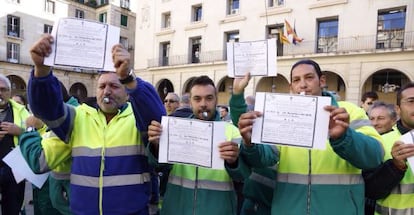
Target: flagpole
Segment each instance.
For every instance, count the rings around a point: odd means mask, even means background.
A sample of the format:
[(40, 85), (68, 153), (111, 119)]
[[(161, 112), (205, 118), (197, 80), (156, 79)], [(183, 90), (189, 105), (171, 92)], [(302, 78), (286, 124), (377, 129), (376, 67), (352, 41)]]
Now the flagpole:
[[(268, 17), (268, 13), (267, 0), (264, 0), (265, 8), (266, 25), (265, 39), (266, 47), (266, 61), (267, 67), (266, 65), (267, 70), (269, 70), (268, 66), (269, 56), (268, 40), (268, 36), (267, 35), (271, 32), (267, 32), (269, 31)], [(267, 74), (269, 74), (269, 71), (267, 71)], [(274, 60), (276, 60), (275, 58)]]

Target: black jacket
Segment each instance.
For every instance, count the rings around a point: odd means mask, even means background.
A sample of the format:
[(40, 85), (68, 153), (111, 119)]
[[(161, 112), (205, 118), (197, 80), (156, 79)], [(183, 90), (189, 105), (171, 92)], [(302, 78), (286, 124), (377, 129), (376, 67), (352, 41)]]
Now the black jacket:
[(181, 107), (183, 108), (179, 108), (174, 111), (174, 112), (169, 115), (169, 116), (180, 117), (186, 118), (190, 116), (190, 115), (194, 113), (193, 112), (191, 108), (189, 107)]
[[(392, 159), (388, 159), (388, 160), (384, 162), (376, 168), (368, 170), (363, 170), (362, 173), (365, 183), (365, 196), (371, 199), (375, 199), (375, 200), (384, 198), (388, 196), (393, 188), (398, 185), (403, 178), (405, 174), (405, 170), (400, 170), (396, 168), (392, 161)], [(397, 128), (402, 135), (406, 133), (411, 130), (405, 127), (401, 123), (401, 119), (397, 123)]]

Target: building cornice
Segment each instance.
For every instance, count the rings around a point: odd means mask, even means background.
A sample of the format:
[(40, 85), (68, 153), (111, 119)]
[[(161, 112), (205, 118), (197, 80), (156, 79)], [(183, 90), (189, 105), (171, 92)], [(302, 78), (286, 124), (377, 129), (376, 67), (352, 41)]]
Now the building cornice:
[(236, 15), (229, 15), (231, 16), (227, 16), (225, 19), (221, 20), (220, 19), (220, 24), (224, 24), (229, 23), (242, 21), (247, 19), (247, 17), (246, 16)]
[(175, 32), (175, 30), (171, 29), (167, 28), (169, 29), (163, 29), (159, 32), (158, 32), (154, 35), (159, 36), (174, 34)]
[(265, 12), (260, 14), (260, 17), (265, 17), (274, 15), (278, 15), (288, 13), (290, 13), (294, 10), (291, 8), (279, 7), (281, 8), (270, 8)]
[(187, 31), (191, 30), (203, 28), (206, 28), (207, 26), (207, 24), (202, 22), (196, 22), (192, 23), (188, 26), (183, 29)]
[(322, 8), (323, 7), (331, 6), (343, 4), (347, 4), (348, 2), (348, 0), (330, 0), (328, 1), (323, 1), (313, 4), (310, 5), (309, 8), (310, 9)]

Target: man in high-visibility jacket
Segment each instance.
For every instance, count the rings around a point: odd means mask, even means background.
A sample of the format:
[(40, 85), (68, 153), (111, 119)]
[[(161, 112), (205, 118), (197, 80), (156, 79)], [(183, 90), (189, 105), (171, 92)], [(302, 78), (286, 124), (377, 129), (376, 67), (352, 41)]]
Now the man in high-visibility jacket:
[(238, 124), (244, 142), (240, 155), (247, 165), (254, 167), (266, 167), (274, 165), (278, 162), (276, 185), (273, 196), (271, 214), (298, 215), (296, 214), (319, 215), (344, 214), (342, 215), (363, 214), (364, 210), (364, 183), (360, 169), (373, 168), (379, 165), (383, 157), (383, 151), (381, 143), (381, 137), (371, 125), (364, 111), (352, 103), (346, 102), (337, 102), (333, 96), (322, 91), (322, 87), (326, 85), (326, 78), (322, 73), (318, 64), (312, 60), (305, 59), (293, 64), (291, 71), (291, 92), (297, 94), (302, 93), (315, 96), (331, 96), (332, 104), (323, 108), (330, 113), (329, 126), (329, 141), (326, 141), (326, 150), (310, 149), (288, 146), (278, 146), (276, 150), (268, 145), (251, 143), (252, 126), (255, 119), (262, 116), (261, 112), (255, 111), (242, 114)]
[[(271, 202), (273, 197), (273, 193), (276, 185), (276, 181), (277, 171), (276, 172), (277, 165), (263, 168), (250, 168), (249, 171), (245, 171), (243, 177), (243, 185), (242, 194), (244, 198), (241, 206), (240, 215), (270, 215), (271, 211)], [(229, 103), (231, 111), (231, 118), (234, 125), (237, 125), (241, 114), (249, 111), (248, 105), (244, 97), (244, 91), (248, 84), (250, 79), (250, 73), (247, 73), (243, 78), (235, 77), (233, 84), (233, 91)], [(242, 159), (242, 157), (238, 160)]]
[(19, 136), (25, 129), (25, 121), (29, 114), (29, 113), (25, 107), (11, 99), (11, 83), (9, 79), (1, 73), (0, 76), (0, 183), (1, 205), (1, 210), (2, 214), (15, 215), (19, 214), (23, 204), (25, 187), (25, 181), (17, 183), (13, 176), (11, 168), (3, 161), (3, 158), (18, 145), (18, 140)]
[[(51, 131), (49, 131), (42, 121), (34, 116), (30, 116), (26, 121), (26, 125), (30, 130), (20, 136), (19, 144), (22, 154), (32, 171), (38, 174), (51, 171), (48, 178), (41, 188), (37, 188), (33, 187), (33, 200), (34, 210), (36, 214), (49, 215), (57, 214), (62, 215), (71, 215), (69, 204), (71, 159), (67, 159), (70, 155), (70, 146), (61, 140)], [(61, 82), (60, 84), (64, 102), (75, 107), (79, 105), (78, 101), (74, 96), (69, 96), (65, 88)], [(65, 155), (62, 153), (68, 153)], [(58, 159), (63, 158), (64, 160)]]
[(368, 111), (368, 115), (371, 122), (373, 126), (378, 132), (381, 135), (385, 134), (389, 132), (393, 131), (395, 125), (398, 119), (396, 108), (394, 104), (389, 104), (381, 101), (377, 101), (372, 105)]
[[(130, 68), (130, 54), (120, 43), (112, 48), (112, 58), (116, 72), (103, 72), (98, 78), (96, 91), (97, 108), (84, 104), (75, 108), (64, 104), (57, 78), (53, 76), (50, 67), (43, 65), (44, 58), (50, 54), (54, 38), (50, 35), (44, 35), (34, 45), (30, 51), (35, 67), (29, 80), (28, 95), (30, 105), (34, 114), (44, 122), (58, 137), (69, 145), (68, 149), (70, 153), (44, 155), (64, 160), (63, 155), (72, 160), (70, 182), (70, 203), (71, 211), (75, 214), (133, 214), (148, 215), (149, 185), (150, 179), (148, 159), (142, 139), (151, 120), (159, 120), (165, 113), (162, 103), (153, 86), (139, 78), (135, 78), (134, 73)], [(50, 153), (59, 153), (54, 150)]]
[[(375, 209), (375, 213), (383, 215), (414, 214), (414, 175), (412, 169), (407, 164), (407, 158), (414, 156), (414, 81), (402, 87), (397, 94), (397, 111), (400, 117), (392, 131), (383, 135), (385, 152), (384, 162), (376, 168), (368, 171), (364, 171), (364, 177), (366, 185), (366, 195), (370, 198), (378, 200)], [(411, 140), (405, 143), (400, 141), (400, 136), (411, 132)]]
[[(368, 110), (368, 115), (371, 122), (373, 126), (383, 138), (383, 142), (384, 146), (389, 145), (388, 141), (389, 141), (389, 133), (394, 131), (394, 127), (397, 121), (398, 117), (396, 112), (396, 108), (394, 104), (388, 104), (381, 101), (375, 101), (372, 105)], [(366, 198), (365, 205), (365, 215), (373, 215), (375, 211), (376, 202), (374, 199)], [(362, 174), (363, 174), (364, 178), (368, 173), (369, 174), (371, 170), (363, 170)], [(387, 155), (384, 156), (387, 157)]]
[[(161, 215), (179, 214), (182, 215), (207, 215), (211, 214), (220, 215), (236, 215), (236, 210), (237, 200), (231, 176), (224, 170), (213, 169), (197, 166), (182, 164), (173, 164), (168, 180), (168, 182), (161, 211)], [(190, 93), (190, 101), (193, 112), (190, 118), (212, 121), (220, 121), (220, 114), (216, 111), (217, 101), (217, 91), (213, 81), (207, 76), (195, 77), (191, 84)], [(226, 167), (238, 168), (237, 161), (239, 149), (238, 145), (231, 140), (241, 138), (240, 134), (235, 126), (230, 123), (226, 122), (225, 127), (225, 142), (221, 143), (219, 147), (220, 156), (224, 161)], [(152, 121), (148, 129), (149, 140), (153, 155), (157, 155), (157, 150), (162, 129), (160, 123), (156, 121)]]

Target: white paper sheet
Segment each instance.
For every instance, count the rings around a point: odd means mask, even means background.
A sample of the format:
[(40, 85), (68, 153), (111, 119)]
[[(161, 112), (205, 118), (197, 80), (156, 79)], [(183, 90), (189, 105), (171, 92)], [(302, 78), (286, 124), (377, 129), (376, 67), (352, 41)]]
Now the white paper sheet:
[(255, 110), (263, 113), (263, 117), (257, 118), (253, 125), (252, 138), (252, 142), (256, 143), (288, 145), (293, 146), (317, 149), (325, 149), (328, 135), (329, 113), (322, 108), (327, 105), (331, 105), (331, 98), (320, 96), (309, 96), (288, 94), (270, 93), (258, 92), (256, 95)]
[(215, 169), (224, 169), (224, 160), (220, 158), (218, 145), (226, 140), (224, 127), (226, 122), (221, 122), (203, 121), (195, 119), (173, 117), (163, 116), (161, 121), (162, 127), (162, 132), (160, 137), (159, 152), (159, 163), (177, 163), (195, 165)]
[(23, 156), (21, 152), (20, 147), (16, 147), (9, 153), (3, 158), (3, 161), (11, 168), (14, 175), (15, 179), (17, 182), (21, 181), (25, 178), (26, 179), (36, 186), (36, 187), (41, 188), (47, 179), (49, 175), (49, 173), (39, 174), (35, 174), (30, 168)]
[(120, 33), (120, 29), (117, 27), (94, 21), (82, 19), (70, 18), (61, 18), (55, 22), (51, 35), (54, 37), (54, 43), (52, 47), (52, 52), (44, 61), (45, 65), (71, 68), (75, 70), (78, 69), (88, 69), (110, 71), (115, 71), (112, 60), (112, 55), (111, 50), (114, 45), (119, 43)]
[(259, 41), (241, 42), (234, 43), (232, 42), (227, 42), (227, 68), (229, 77), (242, 77), (248, 72), (250, 72), (251, 76), (277, 76), (276, 45), (276, 39), (274, 38), (272, 39)]
[(25, 179), (23, 175), (19, 174), (16, 170), (12, 169), (12, 172), (17, 183), (19, 183)]
[[(410, 130), (412, 131), (408, 132), (400, 137), (400, 140), (406, 144), (413, 144), (414, 142), (414, 130)], [(410, 157), (408, 158), (407, 159), (407, 160), (411, 169), (412, 172), (414, 172), (414, 157)]]

